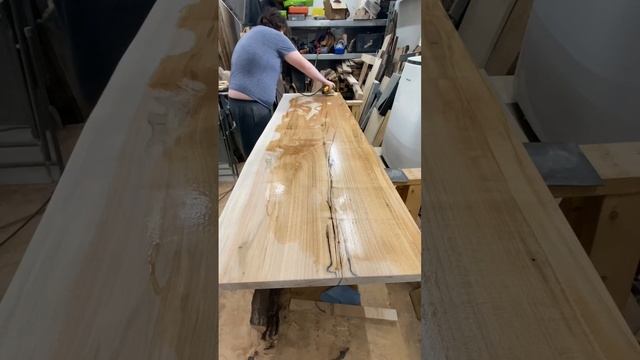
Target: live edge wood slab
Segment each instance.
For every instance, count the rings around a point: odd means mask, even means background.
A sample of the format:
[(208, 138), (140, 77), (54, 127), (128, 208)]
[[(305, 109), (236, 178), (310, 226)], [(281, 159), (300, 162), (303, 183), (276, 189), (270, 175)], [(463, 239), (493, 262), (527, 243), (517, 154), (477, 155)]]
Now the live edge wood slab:
[(428, 359), (640, 359), (640, 348), (587, 256), (521, 144), (512, 134), (500, 105), (483, 80), (438, 0), (430, 0), (422, 2), (423, 38), (423, 123), (422, 162), (424, 191), (422, 218), (424, 222), (422, 309), (422, 357)]
[(343, 98), (338, 95), (309, 97), (287, 94), (282, 100), (247, 161), (219, 220), (219, 285), (225, 289), (251, 288), (255, 289), (366, 283), (377, 282), (388, 283), (420, 280), (420, 231), (387, 175), (380, 165), (376, 154), (359, 127)]
[(0, 359), (61, 359), (215, 359), (217, 333), (216, 248), (217, 202), (216, 132), (217, 51), (214, 29), (218, 3), (213, 0), (158, 0), (135, 39), (122, 59), (86, 125), (48, 207), (0, 306)]

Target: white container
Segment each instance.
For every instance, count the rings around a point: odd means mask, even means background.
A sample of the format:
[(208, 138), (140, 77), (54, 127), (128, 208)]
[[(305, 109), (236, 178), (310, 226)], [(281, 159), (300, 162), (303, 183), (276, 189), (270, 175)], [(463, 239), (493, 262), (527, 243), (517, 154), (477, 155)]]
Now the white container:
[(421, 167), (421, 56), (408, 58), (403, 70), (385, 133), (382, 146), (382, 154), (389, 167), (398, 169), (403, 168), (416, 168)]
[(533, 6), (520, 57), (516, 79), (516, 98), (533, 129), (542, 141), (553, 142), (592, 143), (640, 141), (640, 0), (564, 0), (536, 0)]

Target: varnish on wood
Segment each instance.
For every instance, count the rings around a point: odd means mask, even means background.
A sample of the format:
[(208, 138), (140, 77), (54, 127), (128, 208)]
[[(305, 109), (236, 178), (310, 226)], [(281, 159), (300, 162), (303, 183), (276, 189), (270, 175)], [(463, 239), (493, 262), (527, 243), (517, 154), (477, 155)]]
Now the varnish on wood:
[(222, 288), (271, 288), (380, 282), (420, 281), (420, 231), (379, 162), (373, 149), (367, 141), (342, 97), (338, 95), (306, 97), (286, 94), (247, 161), (219, 221), (219, 283)]

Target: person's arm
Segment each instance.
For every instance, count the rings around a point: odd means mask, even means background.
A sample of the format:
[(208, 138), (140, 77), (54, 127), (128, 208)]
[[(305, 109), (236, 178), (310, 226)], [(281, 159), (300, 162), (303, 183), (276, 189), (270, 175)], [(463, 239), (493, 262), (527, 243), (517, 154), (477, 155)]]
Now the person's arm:
[(321, 82), (324, 85), (328, 85), (335, 89), (335, 84), (327, 79), (316, 69), (314, 65), (310, 63), (307, 59), (305, 59), (299, 51), (294, 51), (289, 53), (284, 57), (285, 61), (302, 72), (306, 75), (313, 80)]

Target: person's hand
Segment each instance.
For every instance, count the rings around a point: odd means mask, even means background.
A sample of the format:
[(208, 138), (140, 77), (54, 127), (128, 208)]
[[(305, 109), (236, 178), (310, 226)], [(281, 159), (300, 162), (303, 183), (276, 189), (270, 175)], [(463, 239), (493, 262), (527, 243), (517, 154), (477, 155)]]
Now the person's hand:
[(328, 85), (333, 91), (334, 89), (335, 91), (336, 87), (335, 83), (334, 83), (330, 81), (326, 80), (324, 83), (324, 85)]

